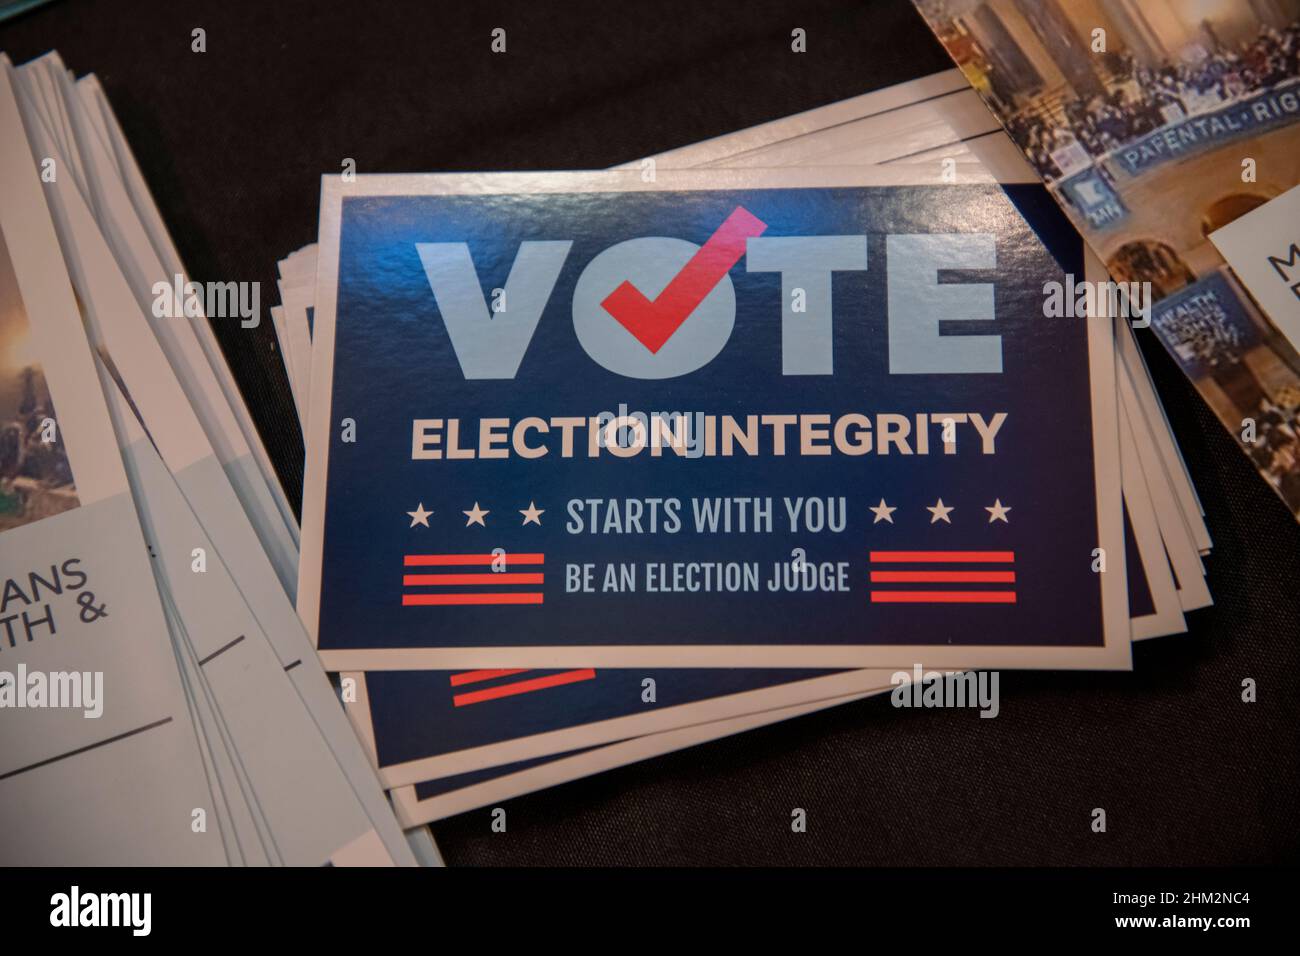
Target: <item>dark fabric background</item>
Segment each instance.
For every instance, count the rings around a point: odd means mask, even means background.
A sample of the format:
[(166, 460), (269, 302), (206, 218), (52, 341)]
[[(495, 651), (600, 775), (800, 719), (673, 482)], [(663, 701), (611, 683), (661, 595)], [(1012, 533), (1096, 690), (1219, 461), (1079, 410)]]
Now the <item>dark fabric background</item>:
[[(1300, 691), (1300, 530), (1154, 342), (1143, 344), (1205, 506), (1216, 546), (1208, 568), (1217, 606), (1191, 615), (1191, 633), (1138, 646), (1133, 674), (1002, 673), (1002, 716), (984, 721), (971, 712), (893, 710), (884, 698), (843, 707), (509, 801), (507, 833), (492, 834), (488, 809), (437, 824), (434, 832), (451, 864), (1205, 864), (1295, 861), (1300, 855)], [(353, 156), (360, 172), (594, 168), (637, 158), (947, 68), (949, 61), (906, 0), (780, 2), (419, 2), (62, 0), (0, 27), (0, 45), (17, 63), (56, 47), (73, 70), (99, 74), (195, 280), (261, 280), (264, 310), (273, 302), (276, 259), (315, 239), (319, 177)], [(292, 500), (299, 499), (302, 445), (268, 316), (256, 331), (219, 322), (218, 334)], [(490, 30), (508, 29), (508, 54), (489, 53)], [(788, 49), (794, 26), (808, 30), (808, 53)], [(1092, 808), (1107, 809), (1109, 832), (1090, 832)], [(808, 810), (808, 832), (789, 831), (794, 806)], [(207, 53), (191, 53), (190, 30), (207, 29)], [(1240, 701), (1245, 677), (1258, 681), (1258, 703)]]

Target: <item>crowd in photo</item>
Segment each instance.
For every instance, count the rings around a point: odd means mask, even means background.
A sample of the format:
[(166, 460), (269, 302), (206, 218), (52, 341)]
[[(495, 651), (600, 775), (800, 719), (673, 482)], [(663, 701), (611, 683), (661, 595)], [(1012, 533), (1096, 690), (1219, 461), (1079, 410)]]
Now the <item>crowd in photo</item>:
[(62, 442), (52, 440), (53, 412), (46, 389), (38, 371), (30, 366), (21, 371), (22, 396), (13, 417), (0, 417), (0, 532), (76, 505), (72, 471)]
[(1060, 151), (1076, 143), (1095, 158), (1185, 117), (1212, 110), (1237, 98), (1271, 87), (1300, 74), (1300, 22), (1281, 29), (1266, 27), (1251, 41), (1237, 49), (1215, 42), (1214, 49), (1194, 64), (1166, 62), (1157, 68), (1139, 64), (1130, 52), (1110, 58), (1111, 76), (1106, 95), (1068, 99), (1061, 104), (1065, 121), (1045, 115), (1040, 99), (1030, 108), (1005, 118), (1010, 131), (1044, 178), (1056, 179), (1065, 174), (1057, 160)]
[(1279, 491), (1283, 498), (1293, 510), (1300, 512), (1300, 415), (1295, 407), (1288, 407), (1263, 398), (1255, 417), (1256, 427), (1254, 441), (1247, 443), (1248, 452), (1257, 467)]

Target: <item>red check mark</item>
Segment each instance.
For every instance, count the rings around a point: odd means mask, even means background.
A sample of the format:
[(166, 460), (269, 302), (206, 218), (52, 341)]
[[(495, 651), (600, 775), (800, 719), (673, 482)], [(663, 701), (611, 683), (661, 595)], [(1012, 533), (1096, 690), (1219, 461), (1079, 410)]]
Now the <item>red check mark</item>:
[(602, 307), (652, 353), (657, 353), (745, 253), (747, 240), (762, 234), (768, 226), (739, 205), (668, 284), (653, 302), (627, 280), (622, 283), (602, 301)]

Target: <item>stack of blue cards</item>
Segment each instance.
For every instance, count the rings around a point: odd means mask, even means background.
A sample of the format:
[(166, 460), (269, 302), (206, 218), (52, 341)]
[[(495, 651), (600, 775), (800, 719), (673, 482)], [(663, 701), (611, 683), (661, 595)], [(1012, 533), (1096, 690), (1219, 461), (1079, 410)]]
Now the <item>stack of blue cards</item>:
[(317, 239), (279, 262), (278, 302), (269, 309), (307, 450), (301, 522), (290, 507), (213, 332), (215, 323), (256, 327), (264, 300), (256, 283), (192, 281), (96, 77), (77, 79), (54, 52), (17, 68), (0, 54), (0, 801), (0, 864), (439, 865), (428, 822), (673, 750), (879, 694), (898, 707), (960, 707), (998, 716), (1001, 669), (1130, 669), (1132, 641), (1185, 632), (1184, 614), (1211, 603), (1202, 562), (1211, 545), (1198, 502), (1132, 333), (1151, 316), (1114, 283), (960, 73), (949, 71), (604, 171), (324, 176)]
[(603, 172), (323, 177), (319, 239), (280, 262), (280, 304), (270, 309), (308, 448), (296, 607), (405, 826), (416, 825), (700, 742), (880, 693), (899, 706), (967, 706), (996, 717), (1001, 668), (1129, 669), (1131, 641), (1185, 631), (1184, 612), (1210, 604), (1201, 558), (1211, 549), (1199, 505), (1130, 330), (1142, 322), (959, 73), (953, 70)]

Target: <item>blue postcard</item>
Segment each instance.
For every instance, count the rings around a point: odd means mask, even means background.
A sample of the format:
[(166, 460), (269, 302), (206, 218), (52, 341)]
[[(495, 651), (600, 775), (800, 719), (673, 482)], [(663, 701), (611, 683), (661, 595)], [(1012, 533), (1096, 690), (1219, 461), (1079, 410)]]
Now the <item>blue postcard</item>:
[(328, 667), (339, 670), (665, 668), (1130, 667), (1129, 630), (1111, 323), (1102, 319), (1048, 317), (1046, 289), (1083, 270), (1081, 242), (1039, 188), (971, 181), (919, 187), (881, 170), (768, 170), (393, 176), (325, 180), (314, 326), (313, 419), (305, 494), (300, 609)]

